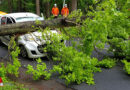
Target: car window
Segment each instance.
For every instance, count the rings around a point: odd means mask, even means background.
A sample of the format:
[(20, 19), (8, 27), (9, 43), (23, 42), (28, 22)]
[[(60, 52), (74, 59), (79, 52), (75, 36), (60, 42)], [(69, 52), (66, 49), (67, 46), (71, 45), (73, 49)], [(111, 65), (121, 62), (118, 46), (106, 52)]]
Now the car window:
[(14, 19), (15, 18), (9, 17), (13, 23), (16, 23)]
[(13, 21), (13, 18), (9, 17), (7, 17), (7, 24), (11, 24), (16, 22)]
[(11, 17), (5, 17), (5, 16), (1, 18), (1, 22), (2, 26), (4, 24), (10, 24), (15, 23), (15, 20)]
[(32, 17), (18, 17), (20, 18), (16, 18), (16, 20), (32, 20), (34, 18)]
[(42, 20), (44, 20), (40, 18), (42, 17), (18, 17), (20, 18), (16, 18), (16, 22), (20, 22), (29, 21)]
[(7, 20), (6, 17), (2, 17), (1, 20), (1, 25), (6, 24)]

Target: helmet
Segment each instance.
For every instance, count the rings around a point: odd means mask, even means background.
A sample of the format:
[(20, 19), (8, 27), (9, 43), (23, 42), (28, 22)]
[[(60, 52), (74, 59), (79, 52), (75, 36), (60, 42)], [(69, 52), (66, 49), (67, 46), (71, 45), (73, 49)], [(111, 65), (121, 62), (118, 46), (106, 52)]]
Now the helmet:
[(67, 7), (67, 4), (65, 4), (64, 7)]
[(58, 4), (54, 4), (55, 8), (57, 5)]

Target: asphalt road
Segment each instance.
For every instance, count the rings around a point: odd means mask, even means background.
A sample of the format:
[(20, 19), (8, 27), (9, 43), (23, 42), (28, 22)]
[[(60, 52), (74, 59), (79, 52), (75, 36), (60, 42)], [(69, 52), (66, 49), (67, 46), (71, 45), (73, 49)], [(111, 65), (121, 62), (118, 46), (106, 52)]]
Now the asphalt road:
[[(79, 85), (74, 84), (72, 85), (67, 86), (77, 90), (130, 90), (130, 76), (126, 75), (122, 68), (123, 68), (123, 66), (119, 64), (118, 65), (111, 69), (102, 69), (102, 72), (98, 73), (95, 73), (94, 77), (95, 81), (96, 84), (94, 85), (90, 85), (90, 86), (84, 83), (82, 83)], [(26, 67), (28, 63), (29, 64), (36, 66), (34, 65), (36, 65), (36, 61), (31, 59), (27, 59), (20, 57), (21, 64)], [(0, 44), (0, 57), (1, 59), (5, 57), (7, 58), (9, 58), (5, 56), (7, 56), (7, 47), (4, 47), (6, 46)], [(103, 55), (101, 52), (100, 54), (94, 51), (93, 54), (94, 57), (99, 57), (97, 58), (102, 59), (104, 55), (105, 54), (109, 54), (105, 51), (103, 51)], [(52, 79), (55, 80), (60, 83), (64, 85), (65, 85), (64, 82), (65, 81), (60, 79), (56, 76), (53, 76)], [(43, 58), (45, 63), (46, 63), (48, 68), (51, 68), (52, 67), (52, 63), (49, 61), (45, 59), (47, 58)], [(110, 53), (109, 55), (111, 55)]]
[(88, 86), (87, 84), (83, 83), (79, 85), (72, 85), (72, 87), (73, 87), (77, 90), (130, 90), (130, 76), (127, 75), (123, 72), (122, 67), (118, 66), (115, 67), (111, 69), (102, 69), (104, 70), (100, 73), (95, 73), (94, 77), (95, 81), (95, 83), (97, 84)]

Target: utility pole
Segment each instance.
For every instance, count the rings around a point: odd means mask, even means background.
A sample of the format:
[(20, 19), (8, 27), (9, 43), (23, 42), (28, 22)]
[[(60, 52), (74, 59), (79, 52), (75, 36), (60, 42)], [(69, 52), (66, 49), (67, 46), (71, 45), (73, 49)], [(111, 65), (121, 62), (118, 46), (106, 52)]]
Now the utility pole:
[(0, 0), (0, 4), (3, 2)]
[(65, 0), (63, 2), (63, 8), (65, 4)]

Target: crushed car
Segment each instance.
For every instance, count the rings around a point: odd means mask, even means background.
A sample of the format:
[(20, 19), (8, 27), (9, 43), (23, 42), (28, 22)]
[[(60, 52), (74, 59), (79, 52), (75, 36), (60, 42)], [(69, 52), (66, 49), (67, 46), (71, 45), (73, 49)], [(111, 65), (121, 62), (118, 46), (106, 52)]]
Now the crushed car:
[[(22, 57), (35, 58), (43, 57), (46, 56), (47, 53), (45, 52), (43, 52), (43, 47), (46, 46), (46, 40), (43, 40), (42, 38), (42, 40), (38, 37), (42, 37), (42, 33), (37, 31), (35, 32), (29, 33), (22, 35), (18, 36), (17, 43), (19, 45), (20, 49), (20, 53)], [(45, 17), (41, 17), (35, 14), (31, 13), (11, 13), (9, 14), (8, 14), (0, 16), (0, 25), (9, 24), (23, 22), (31, 21), (40, 20), (40, 21), (45, 19), (43, 18)], [(8, 46), (9, 42), (10, 42), (11, 36), (7, 35), (8, 36), (0, 36), (0, 38), (1, 42)], [(58, 31), (56, 30), (51, 30), (52, 33), (58, 33)]]

